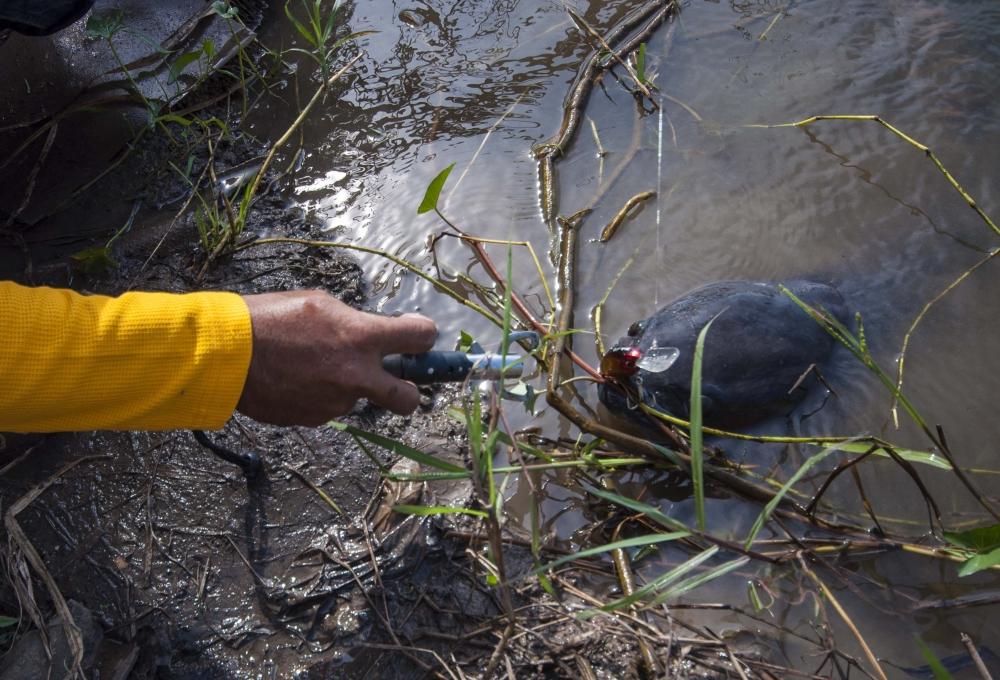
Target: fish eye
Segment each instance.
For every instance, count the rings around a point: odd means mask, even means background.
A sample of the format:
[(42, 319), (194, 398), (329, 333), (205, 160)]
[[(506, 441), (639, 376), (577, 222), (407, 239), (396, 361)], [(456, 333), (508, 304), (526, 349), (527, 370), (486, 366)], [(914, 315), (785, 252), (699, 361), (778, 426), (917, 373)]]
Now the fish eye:
[(645, 331), (646, 324), (646, 320), (640, 320), (642, 321), (637, 321), (631, 324), (627, 331), (627, 335), (630, 337), (636, 337)]

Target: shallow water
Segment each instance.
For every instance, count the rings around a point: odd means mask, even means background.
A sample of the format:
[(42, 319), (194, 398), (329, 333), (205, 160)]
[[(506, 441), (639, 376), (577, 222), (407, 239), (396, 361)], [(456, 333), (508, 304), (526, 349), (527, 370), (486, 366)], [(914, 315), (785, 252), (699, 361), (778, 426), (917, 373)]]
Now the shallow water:
[[(931, 149), (988, 214), (998, 215), (1000, 122), (997, 112), (1000, 6), (993, 2), (686, 2), (679, 20), (660, 28), (647, 47), (647, 68), (660, 88), (661, 113), (638, 113), (635, 101), (609, 76), (591, 95), (586, 110), (607, 153), (601, 160), (588, 122), (558, 166), (560, 214), (567, 215), (601, 197), (580, 238), (575, 326), (588, 329), (591, 313), (620, 269), (631, 259), (604, 311), (605, 338), (612, 342), (634, 321), (693, 287), (723, 279), (817, 279), (838, 285), (852, 310), (862, 314), (868, 340), (880, 364), (892, 373), (904, 334), (920, 307), (1000, 242), (921, 152), (872, 122), (822, 121), (806, 129), (746, 127), (751, 124), (792, 122), (817, 114), (877, 114)], [(530, 147), (551, 137), (559, 126), (563, 96), (588, 48), (559, 3), (409, 3), (379, 0), (345, 6), (352, 30), (379, 29), (361, 43), (365, 54), (342, 101), (309, 121), (304, 132), (309, 153), (293, 193), (332, 238), (381, 248), (432, 270), (427, 238), (445, 227), (434, 215), (417, 216), (416, 208), (429, 181), (449, 163), (457, 164), (444, 193), (443, 212), (467, 232), (492, 239), (531, 240), (552, 278), (549, 233), (540, 213), (537, 172)], [(1000, 264), (986, 264), (933, 309), (914, 337), (907, 359), (906, 391), (931, 424), (941, 423), (963, 465), (997, 468), (992, 446), (1000, 434), (993, 400), (1000, 374), (992, 302), (1000, 291)], [(879, 652), (906, 666), (923, 664), (911, 640), (919, 632), (943, 655), (958, 651), (958, 630), (966, 630), (980, 643), (1000, 650), (995, 606), (911, 614), (898, 597), (880, 611), (843, 589), (848, 607), (882, 643)], [(843, 352), (826, 371), (837, 395), (816, 416), (792, 424), (792, 430), (846, 434), (879, 433), (904, 446), (927, 446), (916, 427), (893, 428), (885, 390)], [(463, 329), (488, 341), (498, 335), (488, 323), (374, 256), (362, 260), (372, 279), (372, 303), (384, 312), (421, 310), (439, 322), (443, 347)], [(987, 590), (1000, 584), (994, 576), (958, 582), (953, 565), (889, 556), (864, 563), (863, 569), (918, 599)], [(881, 462), (864, 470), (878, 513), (916, 520), (915, 534), (926, 529), (921, 498), (898, 471)], [(947, 516), (968, 518), (975, 507), (950, 475), (921, 470)], [(590, 522), (582, 511), (562, 512), (576, 493), (553, 486), (547, 525), (565, 539)], [(628, 197), (647, 189), (659, 192), (607, 245), (592, 241)], [(542, 312), (544, 291), (525, 252), (516, 248), (513, 273), (519, 292)], [(757, 510), (719, 498), (708, 503), (714, 521), (741, 536)], [(445, 239), (437, 248), (444, 271), (486, 278), (467, 250)], [(608, 28), (638, 3), (593, 3), (576, 7), (593, 26)], [(726, 452), (752, 464), (805, 454), (756, 446), (733, 446)], [(252, 126), (261, 137), (280, 133), (292, 110), (271, 106)], [(699, 599), (747, 601), (743, 581), (735, 579), (698, 594)], [(519, 425), (539, 424), (549, 433), (571, 431), (545, 411)], [(663, 499), (662, 505), (686, 520), (693, 512), (688, 502)], [(579, 335), (575, 347), (587, 360), (597, 360), (589, 335)], [(271, 44), (295, 42), (272, 21)], [(846, 483), (833, 497), (856, 506), (856, 496)], [(784, 614), (794, 626), (809, 618), (789, 605)], [(996, 488), (995, 476), (977, 479), (988, 494)], [(627, 163), (610, 187), (602, 185), (624, 159)], [(504, 246), (491, 247), (497, 262), (505, 261)], [(582, 391), (583, 399), (596, 405), (594, 391)], [(787, 432), (782, 421), (764, 427)]]

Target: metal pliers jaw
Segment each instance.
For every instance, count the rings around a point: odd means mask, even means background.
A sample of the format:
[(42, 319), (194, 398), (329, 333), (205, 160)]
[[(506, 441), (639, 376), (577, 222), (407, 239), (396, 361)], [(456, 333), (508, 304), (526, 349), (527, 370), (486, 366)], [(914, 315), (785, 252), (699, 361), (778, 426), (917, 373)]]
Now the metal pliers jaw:
[[(382, 365), (385, 370), (396, 377), (418, 384), (430, 384), (446, 382), (463, 382), (467, 380), (497, 380), (520, 377), (523, 373), (525, 356), (511, 354), (501, 355), (502, 343), (495, 352), (488, 352), (477, 342), (473, 342), (468, 352), (456, 350), (450, 351), (437, 350), (419, 354), (391, 354), (383, 358)], [(522, 343), (531, 352), (540, 345), (540, 337), (536, 331), (515, 331), (508, 334), (508, 347), (515, 343)]]

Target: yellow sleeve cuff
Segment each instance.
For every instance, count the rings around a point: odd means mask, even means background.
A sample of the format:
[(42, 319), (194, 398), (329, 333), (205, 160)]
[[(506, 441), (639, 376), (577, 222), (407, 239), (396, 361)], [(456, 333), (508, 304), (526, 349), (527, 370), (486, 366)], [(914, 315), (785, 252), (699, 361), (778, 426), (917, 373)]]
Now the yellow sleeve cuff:
[(252, 330), (249, 310), (239, 295), (220, 292), (181, 294), (159, 293), (128, 293), (117, 298), (81, 295), (68, 290), (26, 287), (0, 281), (0, 375), (5, 387), (0, 392), (0, 432), (40, 432), (103, 429), (159, 430), (181, 428), (218, 429), (231, 415), (243, 390), (252, 351)]

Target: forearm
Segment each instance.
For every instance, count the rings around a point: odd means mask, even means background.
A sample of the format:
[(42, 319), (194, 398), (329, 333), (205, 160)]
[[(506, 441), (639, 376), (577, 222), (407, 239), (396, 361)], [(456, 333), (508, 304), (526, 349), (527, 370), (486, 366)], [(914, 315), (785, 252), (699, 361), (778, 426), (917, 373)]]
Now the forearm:
[(130, 293), (117, 298), (80, 295), (70, 291), (45, 288), (28, 288), (0, 281), (0, 375), (4, 383), (0, 395), (0, 431), (36, 432), (93, 429), (169, 429), (185, 427), (212, 429), (220, 427), (232, 413), (243, 390), (252, 351), (251, 315), (241, 297), (228, 293), (198, 293), (179, 295), (164, 293)]

